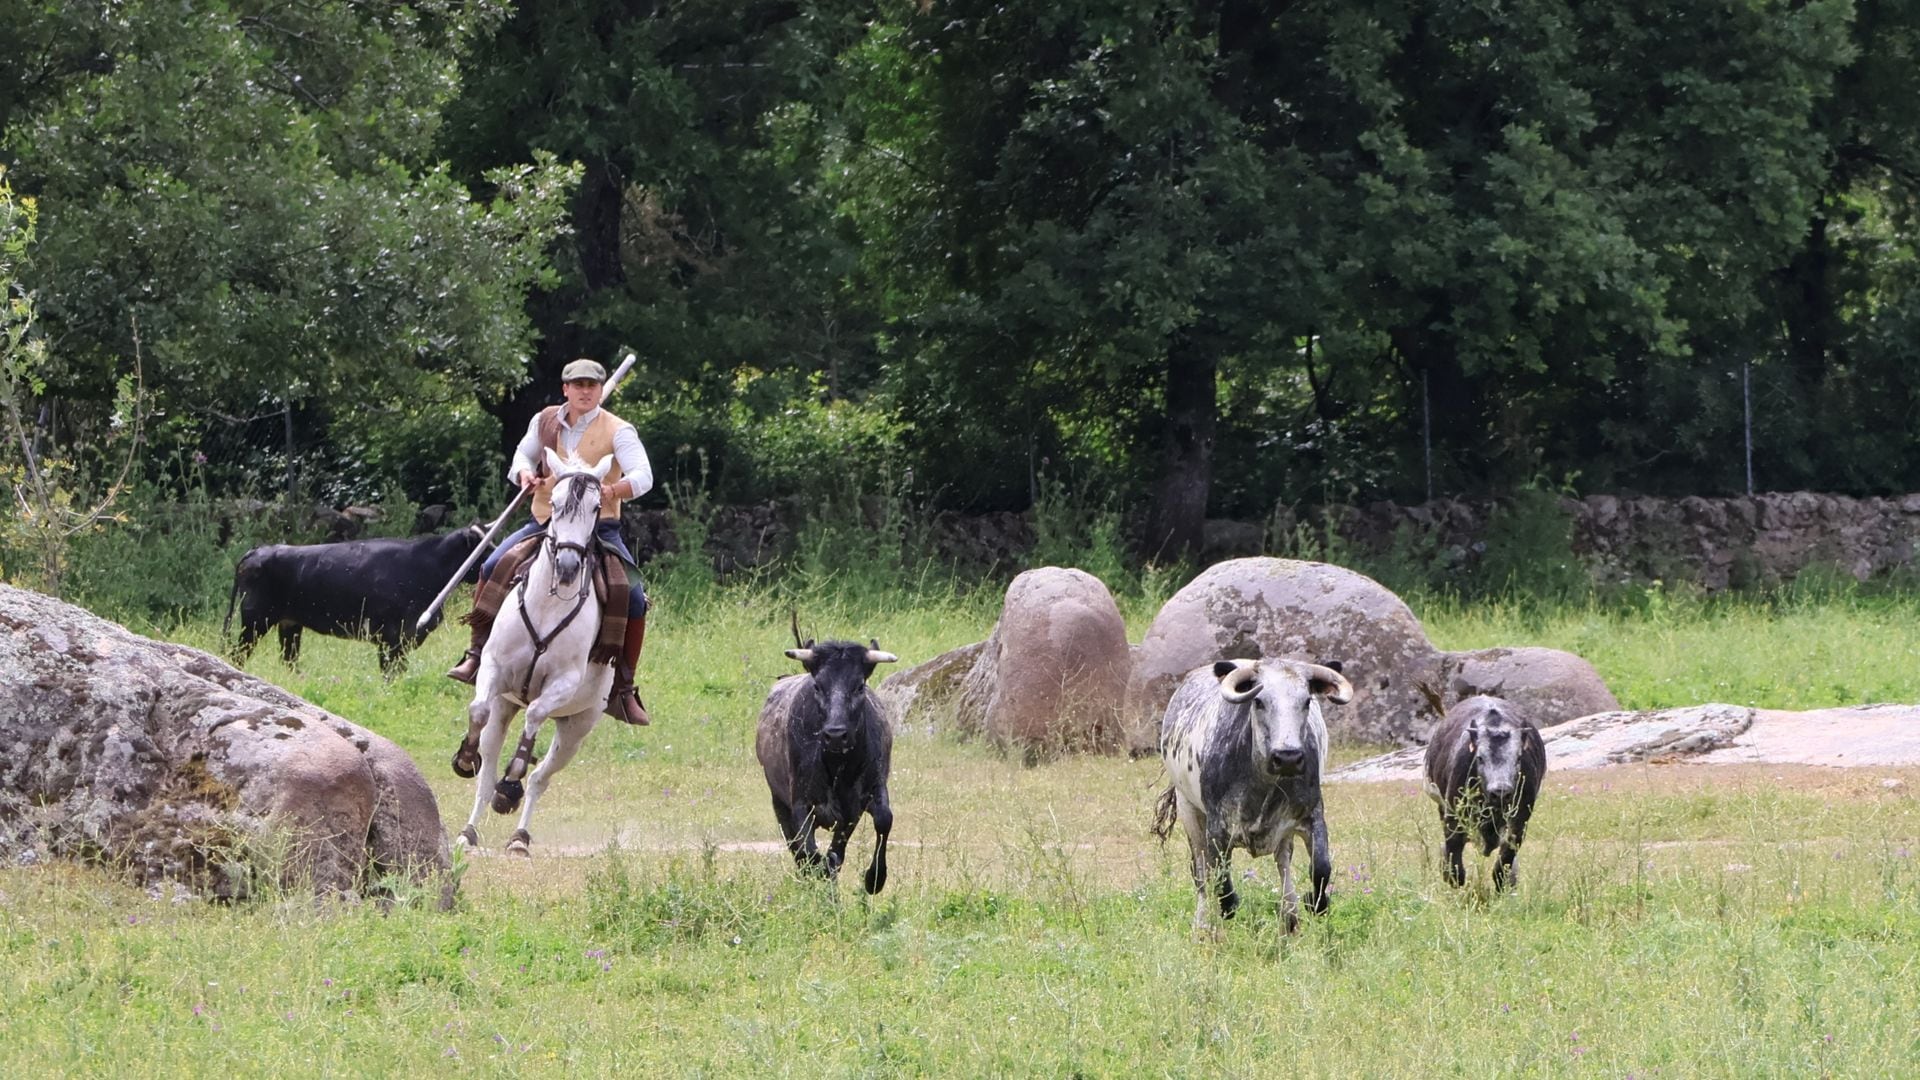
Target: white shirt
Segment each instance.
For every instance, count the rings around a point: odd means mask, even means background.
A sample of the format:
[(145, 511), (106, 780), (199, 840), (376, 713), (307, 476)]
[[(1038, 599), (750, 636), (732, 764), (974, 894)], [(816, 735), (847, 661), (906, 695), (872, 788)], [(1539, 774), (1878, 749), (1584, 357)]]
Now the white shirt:
[[(653, 478), (649, 459), (633, 425), (623, 420), (617, 420), (613, 436), (614, 456), (622, 471), (622, 478), (632, 485), (632, 497), (637, 498), (653, 488)], [(517, 487), (522, 472), (538, 472), (534, 463), (540, 459), (541, 448), (539, 436), (540, 414), (536, 413), (516, 448), (508, 473), (508, 482)], [(603, 411), (596, 407), (570, 426), (567, 422), (565, 405), (559, 411), (558, 449), (564, 453), (575, 452), (587, 428)]]

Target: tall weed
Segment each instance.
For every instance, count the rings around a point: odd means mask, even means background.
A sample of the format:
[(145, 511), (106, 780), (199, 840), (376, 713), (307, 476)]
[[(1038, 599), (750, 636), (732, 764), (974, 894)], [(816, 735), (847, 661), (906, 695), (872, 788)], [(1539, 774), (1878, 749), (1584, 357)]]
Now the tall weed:
[(1107, 505), (1071, 491), (1059, 476), (1041, 476), (1031, 513), (1036, 542), (1028, 557), (1028, 566), (1055, 566), (1079, 569), (1104, 582), (1115, 592), (1130, 591), (1136, 582), (1126, 549), (1120, 514)]
[(1489, 518), (1482, 553), (1469, 579), (1479, 596), (1504, 596), (1529, 601), (1563, 602), (1579, 601), (1592, 591), (1590, 576), (1572, 548), (1574, 520), (1560, 502), (1560, 494), (1539, 484), (1529, 484), (1495, 507)]

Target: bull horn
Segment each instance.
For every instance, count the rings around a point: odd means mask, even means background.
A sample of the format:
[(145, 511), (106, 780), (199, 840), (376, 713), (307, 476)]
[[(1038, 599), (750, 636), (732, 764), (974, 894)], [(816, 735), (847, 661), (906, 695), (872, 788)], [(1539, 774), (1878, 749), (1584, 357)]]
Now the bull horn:
[(1230, 703), (1241, 703), (1253, 697), (1258, 689), (1259, 683), (1257, 677), (1242, 677), (1253, 674), (1259, 665), (1257, 660), (1240, 659), (1231, 661), (1223, 660), (1213, 664), (1213, 673), (1221, 682), (1221, 692), (1224, 699)]
[(809, 648), (785, 649), (785, 655), (803, 664), (810, 664), (813, 659), (813, 651)]
[(1326, 700), (1334, 704), (1345, 704), (1352, 700), (1354, 693), (1353, 686), (1340, 671), (1331, 667), (1315, 664), (1304, 664), (1311, 691), (1324, 696)]
[(865, 653), (866, 662), (870, 664), (893, 663), (898, 661), (898, 657), (894, 654), (876, 649), (870, 649)]

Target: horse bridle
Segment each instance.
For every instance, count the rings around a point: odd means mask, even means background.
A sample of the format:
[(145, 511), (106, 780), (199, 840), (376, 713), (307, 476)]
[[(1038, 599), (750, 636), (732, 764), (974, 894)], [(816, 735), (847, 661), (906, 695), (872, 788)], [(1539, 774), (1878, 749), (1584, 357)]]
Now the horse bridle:
[(525, 629), (533, 646), (533, 655), (527, 666), (520, 695), (523, 702), (531, 702), (531, 681), (538, 664), (553, 641), (570, 625), (583, 609), (587, 596), (595, 590), (592, 554), (597, 541), (591, 545), (557, 540), (550, 531), (544, 538), (543, 545), (554, 570), (548, 591), (550, 596), (559, 597), (557, 557), (560, 552), (569, 550), (578, 552), (582, 559), (582, 579), (572, 607), (546, 635), (542, 636), (534, 626), (528, 613), (525, 594), (530, 575), (521, 575), (518, 585), (521, 594), (517, 606)]
[(547, 549), (549, 561), (554, 564), (554, 575), (548, 589), (549, 596), (561, 597), (557, 569), (557, 555), (563, 551), (574, 551), (580, 553), (583, 573), (577, 600), (592, 586), (590, 557), (594, 546), (566, 541), (558, 541), (549, 534), (545, 539), (543, 546)]

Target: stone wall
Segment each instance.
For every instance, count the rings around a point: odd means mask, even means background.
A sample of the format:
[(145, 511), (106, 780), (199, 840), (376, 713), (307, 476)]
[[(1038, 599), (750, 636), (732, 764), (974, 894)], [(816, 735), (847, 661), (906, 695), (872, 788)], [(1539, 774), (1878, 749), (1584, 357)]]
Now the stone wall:
[[(1600, 495), (1560, 500), (1561, 509), (1573, 520), (1572, 547), (1598, 582), (1661, 581), (1695, 583), (1709, 590), (1779, 584), (1814, 566), (1837, 568), (1860, 580), (1911, 565), (1920, 533), (1920, 493), (1879, 499), (1794, 492), (1718, 498), (1665, 498)], [(1390, 550), (1397, 530), (1410, 529), (1430, 539), (1439, 558), (1469, 564), (1485, 543), (1492, 503), (1441, 500), (1413, 507), (1384, 503), (1343, 511), (1339, 533), (1357, 547), (1375, 554)]]
[[(1810, 566), (1836, 567), (1861, 580), (1912, 564), (1920, 530), (1920, 494), (1873, 499), (1797, 492), (1721, 498), (1669, 498), (1599, 495), (1559, 501), (1573, 522), (1573, 547), (1598, 582), (1661, 581), (1696, 583), (1710, 590), (1779, 584)], [(1206, 525), (1203, 563), (1262, 554), (1298, 554), (1271, 546), (1273, 538), (1303, 533), (1317, 535), (1329, 517), (1340, 539), (1360, 554), (1360, 563), (1387, 556), (1412, 536), (1433, 570), (1445, 572), (1472, 566), (1484, 549), (1493, 502), (1444, 499), (1417, 505), (1385, 503), (1333, 508), (1302, 529), (1286, 514), (1270, 522), (1211, 520)], [(713, 508), (704, 550), (722, 575), (767, 565), (794, 552), (810, 508), (799, 499), (787, 499), (757, 504)], [(1035, 530), (1026, 515), (1003, 512), (972, 516), (942, 511), (916, 524), (935, 558), (964, 567), (1018, 569), (1035, 541)], [(668, 510), (629, 507), (625, 519), (635, 553), (643, 562), (680, 546)], [(303, 525), (325, 529), (333, 540), (357, 534), (359, 522), (374, 511), (352, 507), (340, 513), (317, 506)], [(443, 507), (426, 507), (417, 523), (420, 531), (448, 525)], [(869, 525), (879, 528), (878, 507), (870, 507)]]
[[(1920, 532), (1920, 493), (1882, 499), (1795, 492), (1719, 498), (1668, 498), (1598, 495), (1559, 501), (1573, 523), (1572, 547), (1598, 582), (1655, 581), (1695, 583), (1709, 590), (1780, 584), (1812, 565), (1839, 569), (1860, 580), (1912, 565)], [(1436, 570), (1470, 567), (1484, 550), (1494, 503), (1444, 499), (1417, 505), (1379, 503), (1330, 511), (1338, 536), (1368, 560), (1393, 552), (1397, 535), (1414, 537)], [(763, 564), (791, 551), (804, 518), (801, 506), (787, 503), (718, 509), (705, 546), (721, 573)], [(1035, 539), (1031, 521), (1010, 512), (969, 517), (943, 512), (932, 519), (927, 531), (936, 557), (959, 565), (1017, 567)], [(1272, 552), (1268, 537), (1292, 532), (1287, 524), (1217, 520), (1208, 522), (1202, 563)], [(677, 546), (666, 511), (632, 510), (627, 519), (641, 560)]]

